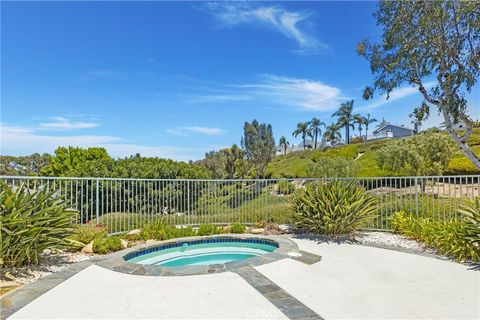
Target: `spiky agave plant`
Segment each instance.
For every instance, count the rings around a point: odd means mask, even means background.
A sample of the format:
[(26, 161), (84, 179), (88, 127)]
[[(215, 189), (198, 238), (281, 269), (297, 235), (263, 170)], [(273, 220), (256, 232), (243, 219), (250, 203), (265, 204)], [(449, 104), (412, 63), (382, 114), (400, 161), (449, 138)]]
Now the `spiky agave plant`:
[(464, 204), (460, 205), (458, 211), (464, 218), (465, 223), (464, 236), (467, 241), (476, 249), (476, 256), (477, 260), (480, 260), (480, 197), (476, 197), (470, 204)]
[(355, 232), (365, 226), (377, 215), (378, 205), (376, 197), (368, 192), (356, 181), (347, 181), (340, 180), (331, 182), (318, 182), (307, 185), (305, 189), (298, 192), (294, 195), (291, 205), (294, 220), (297, 226), (311, 233), (329, 235), (334, 237), (345, 236), (351, 237)]
[(76, 211), (69, 208), (64, 200), (55, 195), (55, 191), (39, 190), (30, 190), (23, 184), (15, 188), (2, 181), (0, 185), (0, 266), (20, 266), (30, 264), (38, 264), (40, 255), (46, 248), (64, 248), (76, 244), (69, 238), (74, 231), (72, 220)]

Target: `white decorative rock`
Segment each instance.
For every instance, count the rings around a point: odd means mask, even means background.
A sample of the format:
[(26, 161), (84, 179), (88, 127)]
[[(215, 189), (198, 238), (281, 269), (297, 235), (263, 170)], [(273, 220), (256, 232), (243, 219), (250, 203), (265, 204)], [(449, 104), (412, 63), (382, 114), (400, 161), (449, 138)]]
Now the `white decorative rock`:
[(135, 229), (130, 231), (126, 234), (129, 235), (136, 235), (140, 234), (141, 230), (139, 229)]
[(261, 234), (265, 232), (265, 229), (263, 228), (254, 228), (249, 231), (253, 234)]
[(148, 245), (149, 244), (151, 244), (157, 241), (153, 239), (148, 239), (148, 241), (147, 239), (145, 243)]
[(293, 230), (293, 226), (286, 224), (282, 224), (277, 227), (281, 230), (281, 231), (285, 233), (289, 233)]
[(93, 241), (92, 241), (86, 245), (86, 246), (82, 248), (81, 252), (84, 253), (93, 253)]
[(124, 248), (128, 248), (128, 241), (124, 239), (121, 239), (121, 243), (123, 248), (126, 249)]

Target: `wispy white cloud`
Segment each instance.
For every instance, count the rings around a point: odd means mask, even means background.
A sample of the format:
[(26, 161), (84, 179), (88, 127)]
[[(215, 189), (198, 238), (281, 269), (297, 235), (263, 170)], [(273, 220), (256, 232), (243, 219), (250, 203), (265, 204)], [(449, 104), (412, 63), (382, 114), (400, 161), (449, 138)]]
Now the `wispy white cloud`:
[(247, 100), (251, 103), (256, 103), (267, 106), (283, 106), (306, 111), (330, 111), (335, 109), (342, 102), (349, 98), (344, 96), (339, 88), (325, 84), (320, 81), (316, 80), (288, 77), (268, 74), (258, 76), (258, 80), (250, 83), (220, 85), (216, 88), (200, 88), (200, 92), (217, 90), (221, 93), (215, 94), (205, 94), (201, 93), (188, 98), (187, 101), (191, 103), (206, 103), (231, 102)]
[(16, 126), (9, 126), (0, 122), (0, 154), (24, 155), (35, 153), (52, 153), (58, 146), (93, 147), (104, 147), (111, 156), (116, 157), (123, 157), (138, 153), (145, 156), (169, 158), (181, 161), (187, 161), (193, 159), (200, 159), (208, 148), (194, 147), (187, 148), (171, 146), (150, 146), (132, 143), (121, 137), (105, 135), (56, 135), (46, 134), (35, 128)]
[(182, 127), (167, 129), (165, 131), (170, 134), (178, 135), (183, 136), (188, 136), (192, 134), (193, 133), (206, 135), (213, 136), (219, 136), (225, 134), (225, 130), (224, 130), (220, 128), (212, 127), (190, 126), (185, 126), (187, 127)]
[[(383, 106), (405, 97), (410, 96), (415, 94), (419, 94), (418, 87), (403, 87), (394, 90), (390, 93), (389, 97), (383, 96), (378, 98), (372, 102), (364, 106), (357, 108), (357, 110), (362, 111), (367, 111), (375, 109)], [(423, 86), (427, 89), (431, 88), (436, 82), (430, 81), (432, 82), (426, 82)]]
[(299, 78), (295, 78), (273, 75), (262, 75), (257, 83), (240, 85), (240, 87), (250, 91), (254, 95), (265, 98), (277, 104), (297, 108), (308, 111), (329, 111), (337, 108), (340, 103), (349, 97), (343, 96), (339, 88), (325, 84), (319, 81)]
[(45, 134), (34, 128), (29, 127), (9, 126), (5, 124), (0, 124), (1, 139), (2, 145), (2, 150), (15, 150), (37, 152), (50, 152), (59, 146), (66, 146), (70, 145), (75, 146), (90, 146), (123, 141), (123, 139), (114, 136), (102, 135), (57, 135)]
[(73, 121), (70, 119), (63, 117), (51, 117), (49, 122), (44, 122), (39, 124), (39, 127), (45, 129), (57, 129), (61, 130), (78, 129), (82, 129), (98, 127), (99, 123), (95, 121)]
[(251, 24), (266, 27), (281, 34), (287, 38), (295, 41), (299, 46), (298, 53), (312, 54), (321, 53), (328, 49), (327, 45), (321, 42), (305, 29), (304, 25), (310, 16), (310, 13), (289, 11), (277, 5), (261, 5), (244, 2), (214, 2), (212, 3), (206, 3), (202, 8), (214, 16), (219, 25), (225, 27), (234, 27), (243, 24)]

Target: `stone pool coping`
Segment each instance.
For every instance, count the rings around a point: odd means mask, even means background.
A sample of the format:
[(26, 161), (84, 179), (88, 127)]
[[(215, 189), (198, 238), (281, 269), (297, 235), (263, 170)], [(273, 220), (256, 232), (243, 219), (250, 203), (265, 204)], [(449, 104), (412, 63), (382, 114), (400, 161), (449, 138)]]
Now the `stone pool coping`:
[[(156, 246), (165, 242), (158, 241), (147, 244), (139, 245), (114, 253), (103, 256), (95, 256), (88, 260), (72, 264), (63, 271), (57, 272), (36, 281), (32, 283), (15, 289), (0, 297), (0, 319), (5, 319), (30, 302), (91, 265), (97, 265), (109, 268), (112, 268), (112, 262), (119, 258), (123, 260), (123, 256), (138, 249)], [(292, 235), (284, 235), (268, 236), (244, 234), (232, 234), (228, 236), (240, 238), (265, 238), (279, 242), (280, 247), (278, 259), (270, 261), (271, 262), (286, 258), (293, 259), (308, 264), (312, 264), (321, 260), (321, 256), (300, 250), (296, 243), (291, 240)], [(396, 251), (437, 259), (445, 260), (456, 263), (453, 260), (430, 253), (393, 246), (370, 243), (357, 243), (353, 242), (353, 244)], [(251, 283), (262, 285), (258, 288), (254, 285), (255, 288), (276, 305), (275, 296), (270, 293), (266, 288), (272, 288), (271, 284), (264, 281), (259, 282), (256, 277), (249, 277), (255, 280)], [(251, 260), (245, 266), (231, 271), (238, 274), (248, 281), (248, 278), (243, 276), (246, 270), (251, 273), (253, 268), (248, 267), (258, 265), (259, 261)], [(277, 290), (276, 293), (283, 293), (276, 298), (283, 303), (286, 301), (284, 290)], [(297, 252), (301, 254), (299, 257), (289, 256), (287, 252)], [(185, 241), (191, 238), (180, 238), (172, 241)], [(135, 274), (136, 268), (131, 269), (126, 273)], [(322, 239), (313, 237), (309, 240), (316, 240), (321, 242)], [(308, 238), (308, 235), (304, 235), (297, 238)], [(306, 317), (304, 312), (299, 318)], [(308, 311), (304, 307), (298, 310)], [(163, 274), (163, 276), (168, 275), (179, 275), (177, 274)], [(288, 248), (292, 250), (284, 250), (283, 248)], [(228, 270), (215, 270), (219, 272)], [(200, 237), (191, 237), (197, 239)], [(291, 319), (295, 317), (289, 316)]]
[[(126, 273), (134, 275), (163, 276), (182, 276), (230, 271), (240, 274), (243, 269), (284, 259), (289, 258), (308, 264), (312, 264), (321, 260), (320, 256), (300, 250), (295, 242), (284, 235), (269, 236), (245, 234), (227, 234), (218, 236), (227, 236), (239, 238), (254, 238), (274, 240), (279, 244), (279, 248), (272, 252), (259, 257), (247, 259), (235, 265), (233, 264), (224, 267), (205, 268), (202, 270), (185, 269), (182, 273), (168, 271), (165, 267), (154, 266), (158, 268), (145, 268), (141, 265), (126, 262), (123, 258), (126, 254), (137, 250), (160, 245), (169, 242), (181, 242), (189, 239), (210, 238), (214, 236), (181, 238), (164, 241), (157, 241), (147, 244), (142, 244), (136, 246), (103, 256), (96, 256), (84, 261), (73, 264), (61, 271), (52, 274), (27, 285), (19, 287), (9, 292), (0, 298), (0, 319), (5, 319), (32, 301), (76, 274), (81, 271), (92, 265), (97, 265), (114, 271)], [(300, 253), (300, 256), (289, 256), (287, 252), (295, 252)]]
[[(239, 268), (248, 266), (253, 267), (287, 258), (292, 258), (300, 260), (305, 259), (307, 264), (311, 261), (312, 257), (307, 253), (300, 250), (295, 242), (284, 236), (270, 236), (243, 234), (220, 234), (222, 235), (202, 236), (188, 237), (162, 241), (157, 241), (132, 247), (118, 252), (111, 255), (109, 259), (97, 263), (98, 266), (117, 272), (135, 275), (150, 276), (182, 276), (208, 274), (221, 272), (234, 271)], [(134, 252), (146, 250), (165, 245), (181, 243), (202, 240), (214, 239), (217, 238), (226, 238), (246, 240), (251, 239), (268, 240), (277, 242), (279, 246), (275, 251), (259, 256), (250, 258), (244, 260), (217, 264), (179, 267), (170, 268), (157, 265), (145, 265), (133, 263), (126, 261), (124, 257)], [(301, 254), (297, 257), (293, 257), (288, 254), (292, 252)], [(313, 259), (316, 262), (321, 259)]]

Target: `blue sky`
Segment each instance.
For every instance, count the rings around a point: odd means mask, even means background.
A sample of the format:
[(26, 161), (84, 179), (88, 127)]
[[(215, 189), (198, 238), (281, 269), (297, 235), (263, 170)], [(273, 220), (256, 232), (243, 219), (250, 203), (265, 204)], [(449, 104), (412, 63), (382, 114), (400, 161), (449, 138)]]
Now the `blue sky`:
[[(421, 102), (420, 94), (413, 88), (399, 88), (387, 102), (382, 96), (366, 102), (361, 99), (362, 90), (372, 79), (368, 63), (354, 52), (356, 44), (366, 37), (376, 41), (381, 33), (372, 16), (376, 4), (372, 2), (237, 2), (233, 3), (183, 2), (86, 2), (1, 2), (1, 154), (23, 155), (35, 152), (52, 152), (59, 145), (90, 146), (103, 146), (115, 157), (137, 153), (180, 160), (199, 159), (208, 151), (240, 143), (244, 122), (254, 119), (272, 124), (276, 141), (284, 134), (291, 142), (299, 143), (290, 136), (297, 123), (317, 117), (327, 123), (335, 121), (331, 116), (339, 104), (349, 99), (355, 99), (355, 111), (398, 124), (410, 125), (409, 113)], [(473, 118), (480, 118), (480, 92), (477, 86), (468, 97)], [(434, 112), (432, 117), (423, 128), (440, 124)]]

